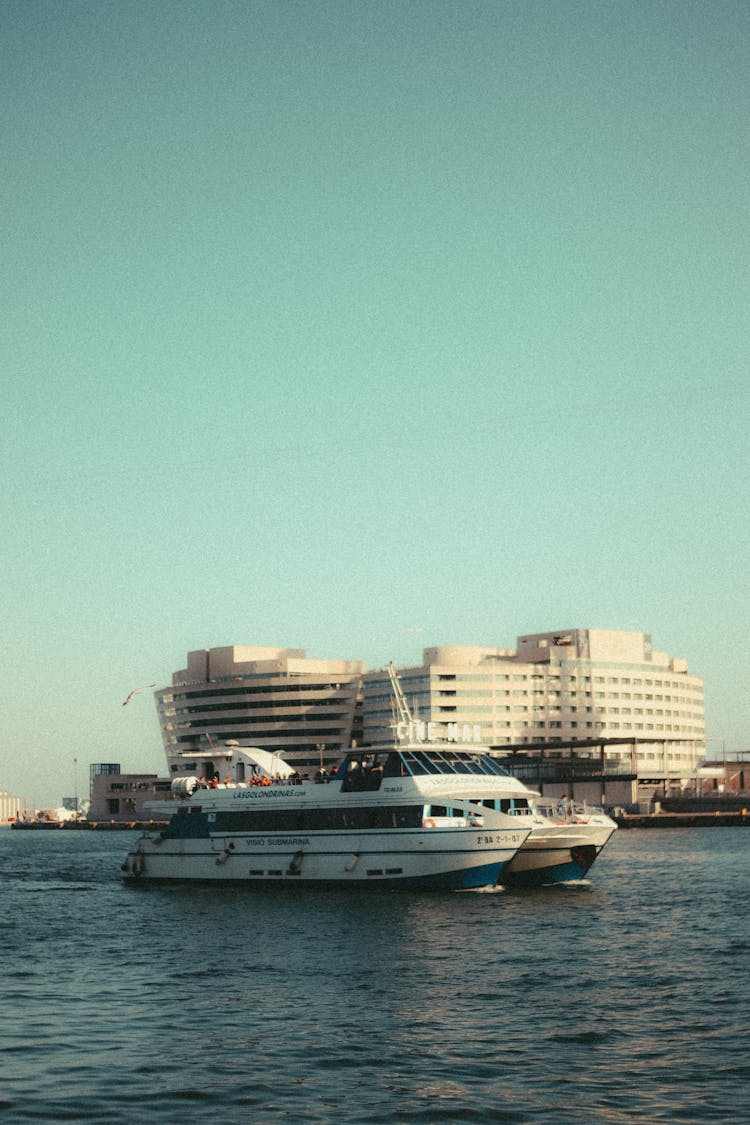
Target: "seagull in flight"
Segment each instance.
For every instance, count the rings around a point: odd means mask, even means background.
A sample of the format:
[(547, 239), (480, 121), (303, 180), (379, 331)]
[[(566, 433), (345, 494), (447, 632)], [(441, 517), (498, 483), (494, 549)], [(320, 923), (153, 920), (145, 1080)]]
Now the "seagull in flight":
[(147, 685), (144, 685), (131, 691), (121, 705), (123, 706), (127, 705), (134, 696), (143, 691), (156, 686), (155, 684), (151, 684)]

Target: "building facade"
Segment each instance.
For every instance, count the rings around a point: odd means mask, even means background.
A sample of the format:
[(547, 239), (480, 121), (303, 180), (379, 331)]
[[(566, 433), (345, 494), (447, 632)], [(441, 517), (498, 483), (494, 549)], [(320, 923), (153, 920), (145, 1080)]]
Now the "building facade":
[(92, 773), (90, 805), (87, 815), (87, 820), (95, 822), (114, 822), (125, 823), (148, 820), (150, 815), (146, 807), (147, 802), (170, 799), (170, 778), (162, 779), (153, 774), (122, 774), (109, 772)]
[[(697, 784), (698, 770), (706, 755), (703, 681), (689, 673), (686, 660), (653, 649), (650, 633), (579, 628), (519, 636), (515, 648), (448, 646), (425, 648), (421, 665), (399, 669), (399, 680), (413, 716), (439, 734), (488, 745), (497, 755), (537, 756), (545, 770), (523, 775), (528, 782), (548, 775), (554, 760), (575, 759), (575, 777), (586, 776), (586, 762), (597, 763), (599, 782), (575, 790), (580, 798), (629, 805), (670, 795)], [(351, 745), (380, 743), (392, 737), (397, 716), (387, 669), (366, 672), (363, 661), (308, 659), (304, 650), (253, 646), (230, 646), (189, 652), (186, 667), (173, 675), (171, 685), (154, 693), (170, 775), (191, 767), (199, 777), (220, 773), (227, 743), (278, 751), (303, 774), (332, 766)]]
[(24, 820), (31, 811), (31, 808), (26, 798), (10, 794), (4, 791), (0, 791), (0, 825), (6, 825), (16, 820)]
[[(695, 778), (706, 751), (703, 682), (688, 672), (687, 661), (653, 650), (650, 634), (607, 630), (573, 629), (518, 637), (516, 649), (461, 646), (426, 648), (422, 665), (399, 670), (399, 679), (413, 715), (426, 722), (455, 725), (501, 754), (521, 745), (548, 748), (547, 757), (559, 746), (559, 755), (596, 756), (596, 746), (606, 746), (605, 758), (614, 773), (618, 764), (638, 777), (630, 800), (618, 798), (628, 805)], [(369, 672), (364, 677), (363, 742), (379, 741), (393, 722), (393, 707), (387, 671)]]
[[(220, 748), (227, 742), (273, 750), (284, 750), (284, 758), (302, 773), (333, 765), (358, 737), (356, 719), (364, 662), (353, 660), (308, 659), (304, 650), (254, 646), (229, 646), (189, 652), (186, 667), (173, 675), (172, 685), (155, 693), (164, 746), (170, 773), (177, 772), (178, 760), (182, 767), (194, 755), (197, 773), (206, 776), (220, 770)], [(217, 763), (210, 758), (215, 747)]]

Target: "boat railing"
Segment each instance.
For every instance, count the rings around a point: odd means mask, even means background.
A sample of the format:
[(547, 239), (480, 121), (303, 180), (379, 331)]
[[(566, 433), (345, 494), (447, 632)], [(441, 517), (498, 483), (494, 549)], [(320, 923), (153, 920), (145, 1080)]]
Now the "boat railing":
[(537, 798), (534, 802), (534, 811), (538, 814), (560, 823), (575, 823), (602, 812), (600, 808), (588, 806), (587, 802), (577, 802), (565, 797), (559, 798)]
[(180, 778), (181, 785), (172, 787), (172, 795), (176, 798), (189, 798), (198, 794), (203, 794), (207, 792), (233, 789), (264, 788), (278, 786), (300, 786), (304, 784), (325, 783), (336, 778), (326, 773), (323, 777), (317, 775), (312, 778), (306, 775), (295, 774), (284, 777), (278, 776), (257, 775), (249, 781), (234, 781), (228, 778), (222, 781), (216, 779)]

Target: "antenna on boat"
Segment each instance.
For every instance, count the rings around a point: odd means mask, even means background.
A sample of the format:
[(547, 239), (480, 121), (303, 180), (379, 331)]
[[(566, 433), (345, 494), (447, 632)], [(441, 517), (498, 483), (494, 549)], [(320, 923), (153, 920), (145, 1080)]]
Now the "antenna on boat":
[(396, 703), (397, 710), (399, 721), (408, 723), (412, 723), (412, 716), (405, 698), (394, 663), (391, 661), (388, 665), (388, 673)]

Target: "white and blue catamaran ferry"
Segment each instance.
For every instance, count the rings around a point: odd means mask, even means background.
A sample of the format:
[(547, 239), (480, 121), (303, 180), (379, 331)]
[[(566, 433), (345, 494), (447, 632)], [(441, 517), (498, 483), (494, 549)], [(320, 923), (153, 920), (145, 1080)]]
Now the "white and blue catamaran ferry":
[(175, 778), (173, 785), (174, 800), (150, 805), (152, 816), (169, 821), (161, 831), (146, 831), (128, 854), (122, 868), (126, 882), (197, 881), (216, 883), (314, 883), (468, 889), (495, 885), (531, 830), (531, 825), (501, 809), (515, 780), (487, 755), (455, 743), (423, 744), (407, 742), (376, 750), (351, 750), (331, 775), (303, 781), (277, 753), (230, 746), (219, 756), (227, 777), (206, 787), (196, 776)]
[[(150, 805), (151, 816), (169, 821), (162, 831), (147, 831), (128, 854), (122, 868), (126, 882), (179, 881), (330, 884), (467, 889), (495, 886), (532, 829), (514, 814), (514, 796), (526, 807), (525, 788), (486, 753), (456, 740), (457, 731), (441, 741), (421, 742), (392, 665), (389, 669), (399, 716), (393, 741), (383, 746), (350, 750), (330, 776), (321, 770), (313, 780), (300, 778), (280, 754), (228, 743), (219, 753), (192, 754), (185, 773), (172, 781), (173, 800)], [(194, 775), (200, 758), (209, 780)], [(216, 765), (227, 775), (221, 781)]]

